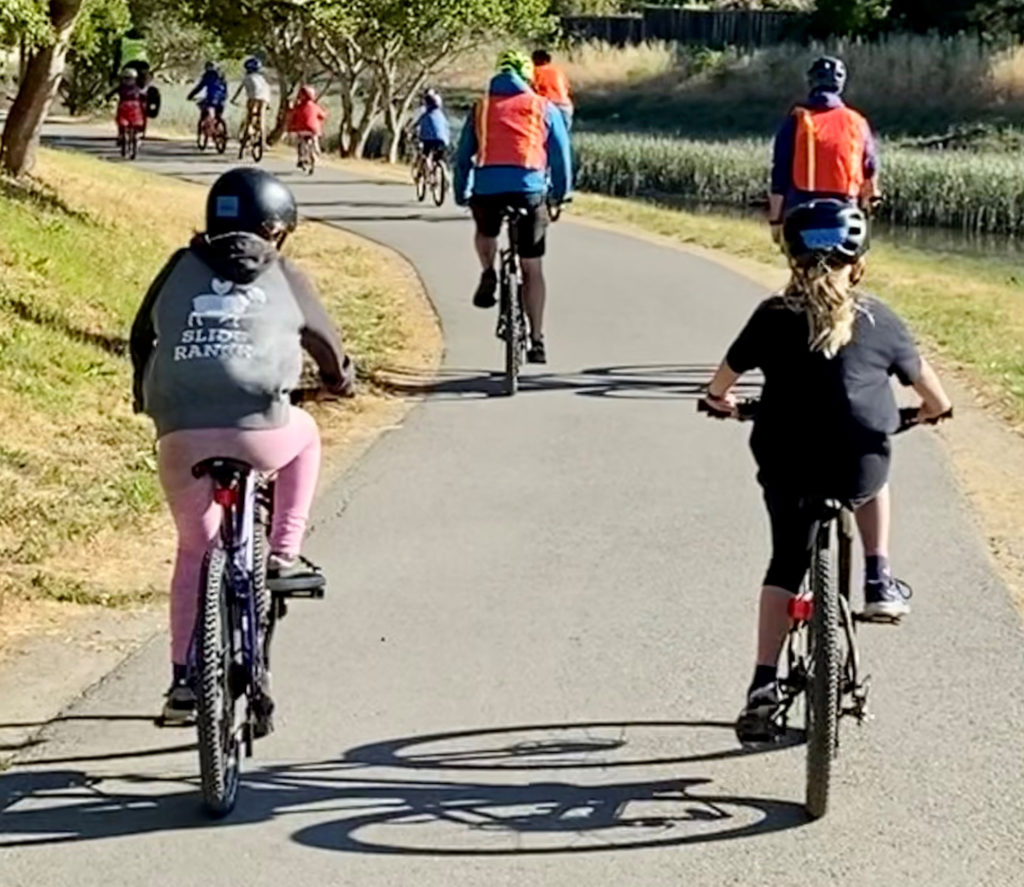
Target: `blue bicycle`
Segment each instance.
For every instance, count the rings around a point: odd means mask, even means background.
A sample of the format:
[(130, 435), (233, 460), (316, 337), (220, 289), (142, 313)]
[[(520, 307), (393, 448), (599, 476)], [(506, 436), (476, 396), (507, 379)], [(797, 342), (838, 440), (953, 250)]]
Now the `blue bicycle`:
[(324, 577), (268, 583), (266, 574), (267, 536), (273, 501), (273, 482), (242, 461), (214, 457), (192, 467), (195, 478), (210, 477), (214, 485), (213, 499), (223, 509), (219, 540), (204, 561), (200, 590), (200, 605), (193, 644), (193, 675), (196, 683), (198, 740), (202, 793), (206, 808), (218, 818), (232, 811), (237, 798), (243, 748), (247, 758), (252, 756), (253, 741), (272, 731), (273, 702), (270, 693), (270, 644), (275, 625), (287, 612), (286, 599), (292, 597), (323, 598)]

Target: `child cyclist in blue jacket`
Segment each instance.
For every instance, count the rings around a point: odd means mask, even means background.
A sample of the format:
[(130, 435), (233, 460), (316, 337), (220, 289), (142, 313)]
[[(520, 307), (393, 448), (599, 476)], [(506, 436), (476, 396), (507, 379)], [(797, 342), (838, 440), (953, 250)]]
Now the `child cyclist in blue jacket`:
[(820, 199), (793, 208), (785, 217), (782, 233), (792, 277), (782, 293), (762, 302), (739, 334), (711, 382), (704, 402), (716, 414), (731, 415), (737, 406), (732, 387), (743, 373), (759, 368), (766, 378), (750, 441), (771, 527), (772, 555), (761, 589), (756, 667), (736, 732), (742, 743), (768, 741), (773, 737), (773, 721), (781, 699), (775, 670), (789, 627), (788, 603), (801, 587), (809, 562), (817, 515), (812, 503), (826, 497), (842, 501), (853, 507), (865, 551), (864, 618), (891, 621), (908, 614), (909, 587), (893, 576), (889, 564), (889, 436), (900, 426), (899, 414), (890, 383), (891, 375), (920, 395), (919, 422), (950, 417), (951, 404), (934, 371), (922, 357), (902, 320), (881, 301), (854, 288), (863, 274), (868, 222), (860, 209), (842, 200)]
[(421, 144), (424, 155), (439, 160), (445, 159), (450, 143), (450, 129), (440, 93), (433, 89), (427, 89), (423, 96), (423, 107), (414, 125), (416, 135)]
[(187, 94), (187, 100), (191, 100), (201, 92), (205, 93), (199, 103), (201, 111), (201, 115), (205, 115), (208, 109), (212, 109), (219, 120), (223, 116), (224, 108), (228, 98), (228, 85), (223, 75), (213, 61), (207, 61), (204, 67), (204, 72), (196, 86)]

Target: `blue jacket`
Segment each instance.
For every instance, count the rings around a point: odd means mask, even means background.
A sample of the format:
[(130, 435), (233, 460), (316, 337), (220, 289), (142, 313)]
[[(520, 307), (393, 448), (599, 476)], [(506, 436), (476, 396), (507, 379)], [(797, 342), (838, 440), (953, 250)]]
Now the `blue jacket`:
[(446, 146), (450, 144), (450, 129), (448, 121), (443, 109), (439, 108), (428, 110), (423, 110), (416, 122), (417, 135), (421, 141), (443, 142)]
[(228, 87), (226, 82), (217, 71), (204, 71), (199, 83), (191, 90), (187, 97), (191, 101), (199, 92), (205, 90), (203, 103), (211, 105), (224, 105), (227, 100)]
[[(785, 196), (785, 206), (791, 206), (801, 203), (814, 196), (797, 190), (793, 187), (792, 178), (795, 145), (796, 121), (794, 115), (790, 114), (777, 132), (774, 144), (771, 177), (771, 193)], [(811, 93), (803, 106), (809, 109), (831, 109), (842, 107), (845, 103), (837, 93), (816, 90)], [(866, 149), (863, 163), (865, 179), (870, 179), (878, 172), (879, 162), (877, 142), (869, 129), (866, 135)]]
[[(517, 194), (542, 195), (549, 192), (549, 176), (551, 197), (560, 202), (572, 192), (572, 164), (570, 140), (564, 117), (554, 104), (546, 101), (546, 118), (548, 133), (546, 146), (549, 175), (544, 172), (521, 167), (497, 166), (478, 169), (473, 164), (478, 148), (475, 121), (475, 109), (471, 111), (462, 130), (456, 157), (454, 176), (454, 195), (457, 203), (464, 206), (472, 195)], [(509, 95), (529, 91), (529, 85), (513, 73), (503, 73), (494, 77), (489, 84), (489, 92), (493, 95)]]

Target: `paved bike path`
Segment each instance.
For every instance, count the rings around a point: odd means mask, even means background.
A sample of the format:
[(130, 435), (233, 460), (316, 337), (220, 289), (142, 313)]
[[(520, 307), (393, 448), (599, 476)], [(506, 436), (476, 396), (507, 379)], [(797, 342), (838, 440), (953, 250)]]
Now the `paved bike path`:
[[(832, 813), (810, 825), (802, 814), (803, 748), (738, 755), (731, 732), (752, 656), (755, 595), (767, 552), (767, 534), (742, 427), (701, 420), (692, 407), (696, 391), (763, 290), (723, 268), (680, 251), (563, 221), (551, 232), (549, 366), (529, 369), (519, 397), (496, 397), (502, 349), (493, 336), (494, 316), (468, 304), (475, 278), (470, 224), (462, 210), (423, 208), (402, 184), (374, 184), (326, 167), (309, 181), (278, 163), (308, 214), (388, 244), (415, 262), (442, 318), (448, 351), (437, 390), (320, 498), (308, 553), (323, 563), (331, 583), (327, 601), (294, 606), (276, 641), (274, 679), (280, 703), (279, 731), (256, 748), (234, 816), (212, 824), (199, 813), (193, 733), (156, 730), (150, 722), (166, 679), (165, 638), (147, 647), (88, 695), (0, 780), (0, 885), (237, 884), (423, 885), (1024, 884), (1024, 651), (1019, 620), (950, 475), (941, 444), (931, 432), (910, 434), (895, 446), (895, 564), (916, 589), (914, 614), (902, 628), (871, 628), (863, 633), (875, 719), (860, 729), (845, 722)], [(141, 166), (207, 182), (226, 165), (176, 143), (145, 144)], [(65, 146), (107, 152), (107, 145), (77, 138)]]

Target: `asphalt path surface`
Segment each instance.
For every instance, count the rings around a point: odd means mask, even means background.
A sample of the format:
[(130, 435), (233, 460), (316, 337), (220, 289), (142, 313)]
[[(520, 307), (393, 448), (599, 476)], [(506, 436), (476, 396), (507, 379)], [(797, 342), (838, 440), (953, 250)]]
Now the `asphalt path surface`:
[[(725, 885), (1024, 885), (1024, 654), (1020, 618), (995, 574), (935, 434), (915, 431), (895, 444), (895, 565), (916, 590), (913, 615), (900, 628), (870, 627), (862, 632), (874, 718), (862, 727), (844, 721), (831, 813), (814, 823), (803, 814), (804, 748), (742, 754), (731, 733), (752, 662), (756, 593), (767, 556), (767, 530), (743, 426), (706, 421), (693, 410), (698, 389), (764, 290), (715, 263), (646, 241), (562, 221), (550, 234), (549, 366), (528, 369), (519, 396), (501, 398), (495, 316), (469, 304), (477, 273), (466, 212), (416, 204), (409, 185), (371, 183), (325, 166), (310, 180), (283, 163), (271, 163), (295, 189), (306, 214), (390, 245), (415, 263), (441, 316), (448, 351), (437, 383), (405, 421), (320, 497), (307, 550), (330, 577), (327, 600), (294, 605), (275, 642), (278, 732), (256, 745), (234, 815), (213, 823), (200, 810), (193, 731), (156, 729), (152, 722), (168, 677), (166, 638), (151, 643), (84, 697), (0, 778), (0, 885), (173, 885)], [(144, 144), (139, 166), (208, 184), (228, 163), (181, 142)], [(112, 157), (113, 145), (78, 130), (57, 129), (64, 146)]]

